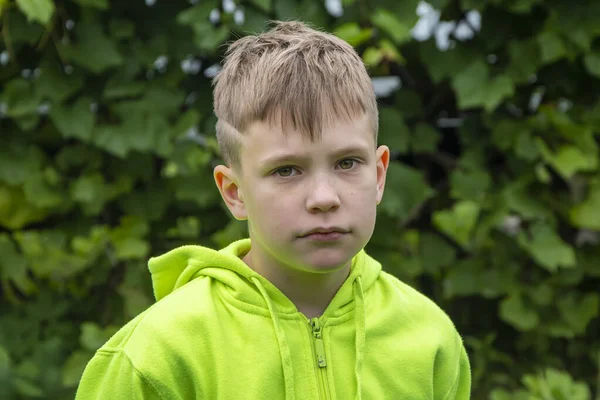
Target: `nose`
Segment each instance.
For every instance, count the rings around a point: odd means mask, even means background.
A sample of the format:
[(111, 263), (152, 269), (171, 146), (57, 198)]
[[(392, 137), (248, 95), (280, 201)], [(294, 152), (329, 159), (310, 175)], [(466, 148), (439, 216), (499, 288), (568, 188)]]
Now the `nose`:
[(312, 181), (308, 188), (308, 193), (306, 205), (308, 210), (311, 212), (321, 212), (332, 211), (339, 208), (341, 202), (335, 182), (329, 177), (324, 174), (319, 174)]

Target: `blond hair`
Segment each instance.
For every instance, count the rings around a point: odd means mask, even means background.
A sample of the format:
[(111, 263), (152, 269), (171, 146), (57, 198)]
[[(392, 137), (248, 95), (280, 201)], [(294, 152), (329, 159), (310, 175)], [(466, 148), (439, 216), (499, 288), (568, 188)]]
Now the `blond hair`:
[(284, 22), (275, 21), (273, 29), (258, 35), (246, 36), (232, 43), (227, 49), (223, 67), (214, 80), (214, 112), (218, 119), (216, 133), (222, 156), (228, 165), (239, 166), (240, 135), (255, 121), (264, 121), (270, 124), (280, 123), (284, 133), (290, 129), (299, 131), (312, 141), (320, 139), (322, 129), (340, 119), (350, 120), (365, 113), (369, 116), (375, 138), (378, 130), (378, 109), (372, 83), (361, 58), (349, 44), (333, 35), (315, 30), (298, 21)]

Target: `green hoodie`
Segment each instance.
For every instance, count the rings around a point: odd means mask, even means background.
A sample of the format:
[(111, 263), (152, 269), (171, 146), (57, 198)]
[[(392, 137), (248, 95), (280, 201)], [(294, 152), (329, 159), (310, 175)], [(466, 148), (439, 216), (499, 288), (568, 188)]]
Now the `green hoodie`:
[(321, 317), (308, 320), (281, 291), (246, 265), (240, 258), (250, 250), (250, 239), (244, 239), (218, 251), (198, 246), (183, 246), (151, 260), (149, 264), (157, 303), (128, 323), (101, 348), (87, 365), (77, 393), (76, 400), (193, 399), (311, 399), (468, 399), (470, 395), (470, 373), (469, 362), (461, 339), (447, 315), (429, 299), (382, 270), (380, 264), (362, 251), (354, 257), (350, 274)]

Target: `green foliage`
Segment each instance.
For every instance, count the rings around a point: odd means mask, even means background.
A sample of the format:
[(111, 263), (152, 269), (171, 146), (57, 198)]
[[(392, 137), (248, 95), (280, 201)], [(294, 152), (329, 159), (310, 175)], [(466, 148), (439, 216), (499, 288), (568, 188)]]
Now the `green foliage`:
[[(245, 225), (228, 217), (212, 179), (212, 166), (219, 161), (212, 117), (211, 76), (222, 57), (225, 41), (266, 28), (268, 19), (301, 19), (337, 35), (355, 47), (374, 77), (400, 76), (402, 88), (380, 100), (380, 141), (394, 151), (375, 234), (367, 250), (381, 261), (386, 269), (422, 290), (449, 313), (465, 340), (473, 367), (473, 399), (592, 399), (597, 387), (600, 359), (600, 102), (595, 94), (600, 90), (600, 2), (588, 0), (578, 2), (529, 0), (433, 1), (443, 20), (474, 28), (472, 39), (462, 39), (455, 28), (447, 50), (436, 46), (435, 36), (419, 42), (412, 38), (418, 1), (343, 0), (343, 16), (330, 16), (320, 0), (237, 0), (235, 13), (218, 1), (184, 2), (110, 2), (106, 0), (0, 0), (0, 328), (0, 399), (71, 398), (88, 359), (118, 328), (153, 303), (146, 259), (182, 244), (195, 243), (221, 247), (247, 234)], [(475, 9), (481, 14), (481, 30), (473, 25), (469, 12)]]
[(544, 372), (537, 375), (527, 375), (522, 379), (526, 390), (523, 389), (510, 393), (504, 390), (495, 390), (491, 393), (490, 400), (511, 400), (515, 399), (532, 400), (592, 400), (590, 389), (584, 383), (575, 381), (568, 373), (554, 369), (548, 368)]

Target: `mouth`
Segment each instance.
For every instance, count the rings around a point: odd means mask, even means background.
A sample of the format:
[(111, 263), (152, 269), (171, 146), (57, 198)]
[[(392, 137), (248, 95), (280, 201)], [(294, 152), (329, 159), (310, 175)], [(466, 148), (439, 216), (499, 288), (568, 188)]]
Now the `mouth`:
[(301, 235), (300, 234), (300, 238), (306, 238), (314, 240), (324, 241), (333, 240), (337, 240), (346, 234), (347, 234), (351, 231), (337, 227), (333, 227), (325, 228), (322, 227), (320, 228), (313, 229)]

